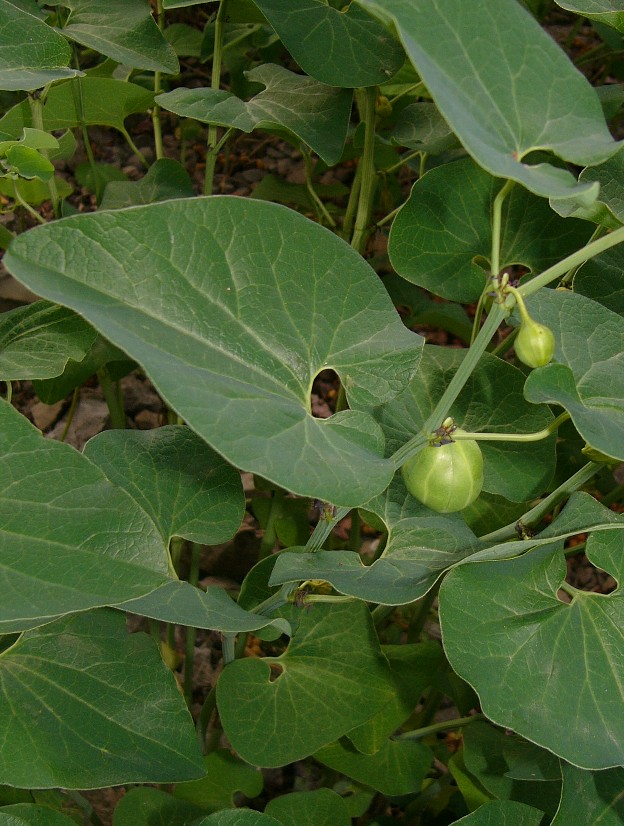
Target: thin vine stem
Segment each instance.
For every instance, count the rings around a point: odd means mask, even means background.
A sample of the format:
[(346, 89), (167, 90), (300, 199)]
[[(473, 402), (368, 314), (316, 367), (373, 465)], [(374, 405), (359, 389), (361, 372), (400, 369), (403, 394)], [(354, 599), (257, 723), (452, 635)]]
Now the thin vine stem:
[[(43, 99), (41, 94), (29, 94), (28, 98), (31, 111), (33, 127), (41, 131), (45, 131), (43, 117)], [(60, 198), (57, 187), (54, 172), (47, 182), (47, 185), (51, 200), (55, 217), (59, 217)], [(43, 157), (49, 159), (49, 151), (41, 148), (40, 152)], [(47, 94), (47, 87), (43, 94)]]
[(359, 92), (365, 129), (364, 140), (364, 149), (360, 160), (361, 172), (360, 191), (351, 246), (362, 255), (365, 250), (373, 204), (373, 200), (376, 183), (376, 176), (374, 162), (375, 130), (376, 113), (375, 104), (377, 92), (376, 87), (369, 87)]
[[(196, 632), (196, 628), (192, 626), (188, 626), (186, 630), (185, 647), (185, 657), (183, 687), (183, 692), (188, 705), (190, 706), (192, 701), (194, 666), (194, 659)], [(198, 587), (200, 566), (201, 546), (194, 542), (191, 545), (191, 559), (188, 581), (193, 587)]]
[[(162, 159), (164, 155), (162, 133), (162, 129), (160, 117), (161, 108), (155, 101), (152, 110), (152, 119), (156, 160)], [(165, 14), (163, 6), (163, 0), (156, 0), (156, 18), (158, 27), (162, 34), (164, 30), (165, 24)], [(154, 98), (162, 91), (162, 73), (159, 71), (154, 71)]]
[[(219, 90), (221, 81), (221, 69), (223, 50), (224, 26), (223, 12), (224, 4), (221, 0), (215, 20), (215, 34), (213, 56), (211, 72), (211, 89)], [(204, 182), (204, 195), (212, 195), (217, 154), (219, 150), (218, 129), (216, 125), (210, 124), (208, 128), (207, 141), (207, 149)]]
[(453, 730), (464, 727), (476, 721), (486, 719), (484, 714), (478, 713), (470, 716), (443, 721), (421, 728), (399, 734), (391, 738), (395, 740), (417, 740), (442, 731)]
[(519, 442), (531, 442), (543, 440), (555, 433), (561, 424), (570, 418), (570, 414), (566, 411), (561, 414), (557, 417), (545, 428), (539, 431), (526, 433), (512, 433), (478, 432), (474, 433), (466, 432), (460, 432), (452, 433), (451, 437), (453, 441), (469, 440), (484, 441)]

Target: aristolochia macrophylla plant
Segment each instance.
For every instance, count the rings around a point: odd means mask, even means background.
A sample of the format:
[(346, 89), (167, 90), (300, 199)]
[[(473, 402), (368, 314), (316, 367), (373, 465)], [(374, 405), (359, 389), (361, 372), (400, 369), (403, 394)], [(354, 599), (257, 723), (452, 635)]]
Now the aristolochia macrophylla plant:
[[(20, 824), (102, 822), (78, 790), (127, 786), (113, 815), (114, 826), (381, 822), (563, 824), (623, 819), (624, 737), (621, 690), (624, 659), (622, 464), (624, 460), (624, 228), (622, 151), (611, 133), (622, 105), (615, 83), (594, 88), (565, 52), (580, 31), (605, 61), (591, 77), (609, 77), (608, 32), (619, 20), (587, 3), (441, 0), (330, 0), (126, 0), (5, 1), (0, 7), (0, 146), (4, 265), (39, 298), (0, 315), (0, 452), (0, 558), (5, 586), (0, 611), (0, 817)], [(21, 387), (66, 410), (69, 433), (83, 384), (94, 375), (110, 410), (110, 428), (93, 434), (82, 451), (40, 433), (28, 420)], [(131, 427), (120, 379), (138, 370), (163, 400), (164, 423), (147, 431)], [(200, 585), (211, 547), (219, 545), (225, 560), (248, 546), (252, 557), (235, 583)], [(232, 163), (256, 157), (260, 180), (250, 198), (225, 195)], [(131, 180), (97, 148), (102, 134), (143, 171)], [(301, 170), (287, 181), (266, 172), (262, 152), (268, 147)], [(320, 419), (311, 412), (320, 377), (334, 382), (331, 415)], [(586, 591), (573, 573), (580, 560), (613, 578)], [(201, 155), (201, 188), (185, 166), (191, 150)], [(200, 648), (210, 647), (210, 669), (194, 667)], [(73, 193), (77, 186), (93, 195), (91, 212)], [(552, 38), (552, 24), (566, 28), (562, 47)]]

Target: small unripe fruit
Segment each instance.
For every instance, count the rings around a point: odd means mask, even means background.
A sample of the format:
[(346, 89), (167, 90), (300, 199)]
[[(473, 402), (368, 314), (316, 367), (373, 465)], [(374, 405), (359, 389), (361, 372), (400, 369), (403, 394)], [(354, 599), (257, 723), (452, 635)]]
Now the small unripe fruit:
[(516, 355), (524, 364), (532, 368), (542, 367), (549, 363), (554, 355), (555, 345), (555, 337), (549, 328), (530, 319), (522, 322), (520, 329), (514, 344)]
[[(481, 492), (483, 484), (483, 459), (480, 447), (476, 440), (460, 440), (439, 446), (429, 445), (402, 466), (402, 474), (406, 487), (410, 494), (426, 506), (439, 513), (449, 513), (462, 510), (474, 502)], [(463, 431), (455, 430), (456, 434)]]

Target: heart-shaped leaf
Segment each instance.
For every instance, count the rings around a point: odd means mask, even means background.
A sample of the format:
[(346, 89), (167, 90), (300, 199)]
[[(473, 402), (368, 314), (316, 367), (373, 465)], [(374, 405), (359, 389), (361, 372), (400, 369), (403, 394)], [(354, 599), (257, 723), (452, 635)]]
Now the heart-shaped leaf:
[(274, 798), (266, 805), (265, 813), (275, 818), (284, 826), (351, 826), (352, 820), (345, 799), (329, 788), (322, 788), (310, 791), (296, 792)]
[(41, 20), (21, 9), (9, 0), (5, 0), (0, 6), (0, 89), (13, 91), (20, 90), (30, 91), (40, 88), (53, 81), (74, 76), (81, 73), (69, 67), (71, 56), (71, 49), (64, 37)]
[[(74, 128), (82, 124), (110, 126), (123, 132), (125, 119), (132, 114), (146, 111), (153, 103), (153, 93), (133, 83), (102, 77), (84, 77), (54, 85), (49, 90), (43, 112), (43, 128), (48, 131)], [(32, 126), (32, 114), (27, 100), (13, 106), (0, 121), (0, 131), (18, 139), (24, 128)], [(77, 100), (81, 102), (82, 112), (78, 111)]]
[(97, 435), (86, 444), (84, 454), (105, 473), (108, 479), (127, 492), (150, 517), (161, 533), (166, 545), (174, 535), (194, 542), (212, 545), (228, 541), (238, 530), (244, 513), (245, 503), (240, 474), (213, 451), (189, 428), (172, 425), (147, 431), (132, 431), (110, 430)]
[(273, 27), (288, 50), (305, 73), (326, 84), (346, 88), (373, 86), (384, 82), (400, 68), (404, 59), (404, 53), (400, 45), (385, 27), (367, 13), (356, 3), (349, 4), (345, 11), (341, 11), (320, 0), (254, 0), (255, 4)]
[[(570, 604), (558, 600), (557, 592), (567, 573), (560, 542), (507, 561), (460, 565), (448, 574), (440, 590), (440, 616), (445, 650), (453, 669), (477, 690), (485, 714), (492, 720), (515, 731), (578, 766), (591, 769), (609, 768), (624, 763), (624, 720), (621, 713), (621, 675), (624, 668), (624, 602), (621, 589), (607, 596), (575, 590)], [(601, 531), (590, 534), (586, 552), (591, 561), (621, 581), (624, 576), (620, 531)]]
[(524, 395), (530, 402), (558, 404), (567, 410), (581, 436), (594, 448), (615, 459), (624, 459), (624, 319), (595, 301), (573, 292), (544, 289), (526, 305), (536, 321), (549, 327), (554, 333), (556, 345), (554, 358), (555, 362), (531, 372), (525, 384)]
[(5, 586), (0, 615), (0, 630), (5, 633), (27, 629), (60, 615), (137, 597), (147, 593), (167, 581), (169, 572), (165, 545), (149, 517), (125, 492), (111, 483), (97, 467), (70, 446), (46, 439), (22, 416), (3, 400), (0, 404), (0, 453), (3, 457), (2, 496), (0, 503), (0, 552)]
[[(601, 163), (617, 151), (619, 145), (611, 137), (597, 96), (584, 76), (576, 70), (565, 54), (523, 6), (515, 0), (499, 0), (494, 4), (466, 4), (464, 0), (362, 0), (362, 6), (394, 23), (408, 55), (447, 122), (477, 163), (493, 175), (518, 181), (537, 195), (559, 198), (572, 195), (592, 202), (598, 194), (598, 186), (589, 184), (578, 185), (573, 175), (566, 170), (544, 163), (533, 165), (525, 159), (535, 150), (550, 150), (563, 160), (585, 166)], [(514, 48), (508, 48), (512, 31)]]
[[(270, 767), (284, 765), (309, 755), (367, 720), (391, 700), (394, 689), (391, 675), (378, 643), (369, 610), (362, 603), (350, 602), (345, 604), (317, 605), (310, 611), (300, 611), (299, 623), (287, 649), (280, 657), (250, 658), (232, 661), (223, 671), (217, 684), (217, 704), (225, 732), (239, 755), (253, 765)], [(271, 682), (271, 668), (279, 670), (279, 674)], [(356, 701), (364, 690), (366, 703)]]
[(564, 826), (576, 822), (589, 826), (619, 826), (624, 820), (624, 798), (622, 794), (624, 787), (624, 768), (620, 767), (598, 772), (583, 771), (571, 765), (562, 764), (563, 787), (560, 805), (551, 826)]
[(152, 16), (149, 4), (143, 0), (107, 0), (105, 8), (99, 0), (51, 0), (48, 5), (70, 8), (70, 14), (62, 30), (65, 36), (118, 62), (131, 67), (174, 74), (180, 70), (174, 50), (163, 36)]
[(117, 209), (129, 206), (148, 204), (176, 198), (192, 197), (194, 193), (193, 185), (188, 174), (182, 165), (173, 159), (162, 158), (155, 161), (143, 178), (138, 181), (111, 181), (106, 186), (100, 206), (101, 209)]
[(248, 80), (262, 84), (267, 88), (246, 103), (228, 91), (205, 88), (180, 88), (157, 97), (157, 103), (166, 109), (184, 117), (250, 132), (256, 128), (282, 127), (295, 135), (311, 148), (329, 165), (335, 164), (341, 157), (346, 139), (351, 110), (352, 94), (349, 90), (333, 88), (303, 75), (295, 74), (280, 66), (265, 63), (245, 73)]
[[(34, 230), (15, 239), (4, 261), (15, 275), (45, 296), (72, 307), (143, 366), (162, 395), (190, 426), (233, 464), (256, 473), (296, 493), (347, 506), (359, 505), (386, 487), (394, 474), (394, 464), (383, 457), (383, 438), (378, 425), (364, 409), (400, 393), (417, 368), (423, 340), (404, 328), (376, 274), (351, 247), (327, 230), (288, 209), (273, 204), (229, 197), (184, 200), (70, 218)], [(330, 366), (340, 374), (352, 409), (321, 421), (310, 416), (310, 389), (317, 372)]]
[(218, 749), (204, 758), (205, 776), (198, 780), (175, 784), (174, 798), (200, 806), (204, 812), (230, 808), (235, 806), (234, 796), (238, 791), (250, 799), (257, 797), (262, 792), (264, 780), (260, 771), (248, 765), (234, 755), (227, 749)]
[[(393, 222), (389, 240), (389, 255), (394, 268), (404, 278), (442, 297), (464, 303), (475, 302), (488, 284), (492, 238), (491, 218), (493, 201), (502, 183), (480, 168), (469, 158), (432, 169), (414, 184), (409, 198)], [(587, 222), (562, 219), (551, 210), (547, 202), (516, 186), (504, 201), (501, 220), (500, 269), (520, 263), (533, 272), (540, 272), (584, 245), (589, 238), (591, 227)]]
[(170, 782), (195, 778), (203, 774), (203, 762), (191, 719), (173, 676), (163, 662), (152, 640), (144, 634), (127, 635), (124, 618), (115, 612), (102, 610), (63, 619), (23, 635), (19, 641), (0, 655), (0, 689), (4, 700), (0, 708), (1, 725), (6, 738), (0, 757), (0, 782), (22, 788), (90, 788), (134, 782)]

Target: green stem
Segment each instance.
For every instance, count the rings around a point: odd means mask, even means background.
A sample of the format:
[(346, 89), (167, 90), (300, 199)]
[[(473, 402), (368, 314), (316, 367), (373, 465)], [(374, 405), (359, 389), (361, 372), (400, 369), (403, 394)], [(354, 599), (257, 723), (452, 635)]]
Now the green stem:
[(590, 462), (585, 465), (535, 506), (525, 513), (519, 520), (502, 527), (479, 538), (490, 544), (517, 537), (516, 527), (518, 522), (525, 527), (530, 527), (537, 524), (558, 504), (569, 496), (592, 478), (604, 465), (594, 462)]
[[(215, 23), (215, 35), (213, 57), (211, 73), (211, 89), (216, 90), (220, 89), (224, 28), (223, 11), (224, 3), (220, 1)], [(204, 195), (212, 195), (215, 168), (217, 155), (218, 133), (216, 125), (210, 124), (208, 128), (207, 143), (207, 149), (204, 184)]]
[(47, 224), (46, 220), (24, 199), (20, 192), (18, 187), (19, 183), (19, 180), (14, 180), (14, 186), (15, 198), (18, 203), (41, 224)]
[(519, 331), (519, 327), (516, 327), (495, 347), (490, 351), (492, 355), (499, 357), (508, 351), (513, 345), (515, 338)]
[[(40, 94), (29, 94), (28, 98), (32, 117), (33, 127), (41, 131), (45, 131), (44, 127), (42, 98)], [(47, 183), (55, 217), (59, 217), (60, 198), (54, 175), (54, 173)], [(43, 157), (49, 158), (49, 151), (41, 149), (40, 152)]]
[(203, 704), (197, 720), (196, 727), (197, 736), (203, 752), (206, 753), (205, 747), (206, 735), (209, 723), (216, 706), (216, 683), (210, 690)]
[(610, 248), (624, 242), (624, 227), (620, 227), (607, 235), (591, 242), (581, 249), (563, 259), (534, 278), (520, 286), (518, 290), (524, 298), (528, 296), (562, 276), (571, 269), (591, 259)]
[(130, 135), (125, 128), (120, 130), (133, 153), (135, 154), (143, 166), (147, 169), (149, 168), (149, 164), (145, 157), (136, 145), (132, 139)]
[(332, 229), (336, 229), (336, 223), (319, 197), (314, 188), (312, 180), (312, 167), (310, 155), (305, 149), (301, 149), (304, 158), (306, 171), (306, 188), (312, 199), (317, 211), (317, 216), (321, 224), (323, 218)]
[(361, 520), (359, 510), (356, 508), (351, 511), (351, 526), (349, 538), (349, 548), (355, 552), (359, 552), (362, 540), (361, 535)]
[(275, 527), (275, 520), (280, 517), (282, 510), (282, 505), (284, 497), (280, 491), (273, 491), (271, 498), (267, 522), (261, 542), (258, 557), (259, 561), (271, 555), (277, 539)]
[[(99, 191), (98, 174), (94, 155), (84, 117), (84, 109), (81, 79), (80, 77), (76, 77), (71, 80), (72, 86), (72, 94), (86, 155), (92, 172), (93, 182), (96, 192), (96, 198), (99, 202), (102, 193)], [(77, 53), (75, 49), (73, 49), (75, 68), (79, 68)]]
[[(152, 120), (154, 136), (155, 152), (155, 157), (158, 160), (164, 157), (162, 134), (162, 130), (160, 118), (161, 107), (155, 102), (152, 111)], [(162, 34), (164, 29), (165, 17), (162, 0), (156, 0), (156, 9), (157, 25)], [(161, 84), (162, 76), (161, 71), (155, 71), (154, 76), (154, 96), (156, 97), (162, 90)]]
[(66, 438), (74, 416), (79, 396), (79, 386), (75, 387), (73, 392), (69, 410), (67, 416), (67, 420), (60, 439), (61, 442), (64, 442)]
[(343, 220), (342, 230), (340, 234), (343, 239), (348, 240), (351, 235), (357, 209), (359, 198), (362, 174), (362, 164), (358, 163), (351, 186), (349, 197)]
[(601, 502), (606, 508), (614, 502), (620, 501), (624, 495), (624, 483), (618, 485), (614, 488), (601, 499)]
[(237, 633), (223, 633), (222, 638), (222, 644), (223, 660), (224, 666), (234, 661), (235, 657), (235, 644)]
[(440, 579), (422, 598), (417, 601), (414, 614), (412, 616), (408, 631), (408, 642), (416, 642), (420, 641), (420, 637), (431, 610), (433, 604), (437, 596), (441, 583)]
[(374, 164), (375, 126), (376, 117), (375, 106), (377, 91), (376, 87), (368, 87), (359, 92), (362, 100), (363, 118), (365, 126), (364, 147), (360, 163), (362, 168), (358, 206), (351, 246), (362, 255), (364, 253), (369, 232), (369, 226), (372, 213), (376, 176)]
[(494, 303), (488, 316), (472, 346), (467, 350), (464, 359), (432, 412), (424, 424), (420, 433), (415, 436), (395, 452), (391, 458), (397, 469), (411, 457), (420, 451), (428, 443), (430, 434), (437, 428), (448, 415), (448, 411), (459, 395), (486, 349), (488, 344), (504, 318), (506, 311), (500, 304)]
[(412, 93), (416, 94), (421, 91), (426, 91), (425, 84), (421, 81), (420, 81), (408, 87), (393, 97), (394, 98), (389, 99), (389, 103), (392, 105), (393, 104), (402, 97), (408, 94)]
[(392, 221), (403, 207), (403, 203), (401, 205), (392, 210), (392, 211), (378, 221), (377, 221), (375, 226), (379, 228)]
[[(186, 630), (185, 649), (185, 659), (183, 685), (183, 692), (189, 707), (192, 701), (194, 666), (194, 656), (196, 633), (196, 627), (189, 626)], [(188, 582), (193, 586), (198, 587), (200, 564), (201, 546), (194, 542), (191, 545), (191, 561)]]
[(513, 187), (514, 181), (508, 179), (495, 197), (492, 206), (492, 214), (491, 218), (492, 234), (491, 257), (490, 263), (492, 276), (498, 276), (500, 269), (500, 249), (501, 237), (502, 207), (505, 199)]
[(126, 429), (126, 418), (123, 404), (120, 400), (119, 389), (111, 379), (109, 371), (106, 366), (97, 371), (100, 386), (109, 410), (112, 428), (117, 429)]
[(412, 152), (403, 155), (397, 163), (389, 167), (384, 169), (385, 174), (389, 174), (403, 166), (405, 164), (417, 157), (423, 155), (422, 150), (416, 150)]
[(523, 442), (532, 442), (541, 440), (547, 438), (555, 432), (561, 424), (570, 418), (570, 414), (566, 411), (553, 420), (550, 425), (540, 431), (528, 433), (490, 433), (486, 432), (470, 433), (466, 432), (452, 433), (451, 437), (453, 441), (469, 440), (484, 441)]
[[(562, 276), (560, 283), (561, 286), (565, 285), (572, 281), (581, 265), (580, 264), (573, 267)], [(604, 236), (607, 230), (604, 226), (597, 226), (591, 236), (587, 243), (589, 244), (598, 239)]]
[(393, 737), (392, 739), (399, 740), (418, 740), (441, 731), (453, 730), (464, 727), (475, 721), (486, 719), (484, 714), (478, 713), (473, 715), (437, 723), (425, 727), (402, 733)]

